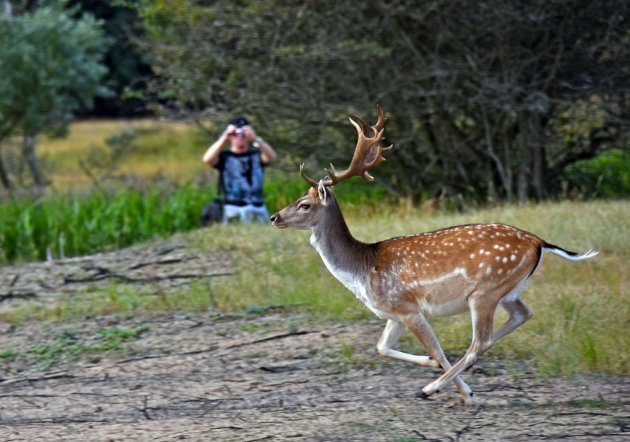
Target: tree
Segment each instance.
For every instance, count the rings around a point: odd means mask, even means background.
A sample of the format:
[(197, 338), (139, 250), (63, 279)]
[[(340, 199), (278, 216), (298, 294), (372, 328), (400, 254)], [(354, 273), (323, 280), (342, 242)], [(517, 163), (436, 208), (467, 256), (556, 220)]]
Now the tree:
[(99, 0), (68, 0), (68, 7), (78, 6), (81, 10), (88, 12), (103, 22), (103, 32), (110, 41), (103, 60), (108, 69), (104, 81), (113, 93), (106, 96), (97, 96), (93, 109), (86, 110), (85, 115), (115, 117), (146, 115), (149, 111), (146, 103), (141, 96), (148, 80), (153, 76), (150, 66), (145, 62), (137, 46), (133, 42), (136, 35), (142, 35), (141, 22), (137, 15), (137, 10), (132, 6), (133, 2), (122, 0), (103, 1)]
[[(44, 186), (45, 180), (36, 156), (36, 138), (39, 134), (61, 132), (65, 130), (75, 111), (83, 107), (91, 106), (95, 95), (108, 93), (100, 82), (107, 71), (101, 61), (107, 43), (101, 30), (101, 24), (88, 14), (73, 18), (74, 11), (63, 11), (63, 2), (50, 6), (46, 6), (13, 17), (0, 20), (0, 143), (10, 135), (23, 136), (23, 153), (37, 186)], [(8, 174), (6, 170), (0, 172), (4, 186), (10, 186)]]
[(359, 1), (184, 1), (174, 2), (147, 2), (143, 10), (154, 67), (161, 78), (159, 87), (181, 109), (193, 115), (219, 115), (224, 112), (246, 112), (267, 126), (278, 128), (277, 146), (288, 145), (293, 153), (344, 162), (351, 129), (342, 121), (350, 111), (369, 116), (378, 102), (392, 116), (387, 135), (397, 146), (386, 169), (380, 172), (394, 191), (416, 197), (440, 194), (508, 201), (550, 197), (561, 189), (561, 176), (568, 165), (580, 159), (596, 156), (609, 146), (624, 146), (628, 139), (630, 68), (630, 39), (626, 23), (630, 16), (630, 4), (623, 0), (549, 2), (545, 0), (487, 0), (480, 2), (453, 0), (363, 2)]

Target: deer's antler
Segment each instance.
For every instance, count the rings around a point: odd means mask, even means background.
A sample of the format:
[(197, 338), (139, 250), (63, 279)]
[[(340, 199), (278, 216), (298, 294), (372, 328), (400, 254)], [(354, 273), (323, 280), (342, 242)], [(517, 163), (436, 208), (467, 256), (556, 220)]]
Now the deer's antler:
[(304, 163), (301, 163), (299, 169), (300, 169), (300, 173), (303, 179), (312, 187), (317, 188), (318, 186), (318, 182), (314, 180), (307, 176), (304, 172)]
[[(355, 115), (358, 123), (351, 118), (350, 121), (357, 130), (358, 138), (354, 153), (349, 167), (340, 173), (336, 172), (331, 163), (331, 169), (325, 169), (328, 176), (323, 182), (324, 185), (329, 186), (334, 185), (353, 176), (362, 176), (368, 181), (373, 181), (374, 179), (368, 172), (386, 159), (381, 155), (392, 149), (393, 145), (386, 147), (379, 146), (383, 138), (385, 118), (384, 114), (381, 108), (377, 104), (377, 112), (378, 116), (377, 123), (372, 127), (360, 117)], [(303, 165), (300, 165), (300, 171), (301, 175), (309, 185), (316, 187), (317, 183), (303, 173)]]

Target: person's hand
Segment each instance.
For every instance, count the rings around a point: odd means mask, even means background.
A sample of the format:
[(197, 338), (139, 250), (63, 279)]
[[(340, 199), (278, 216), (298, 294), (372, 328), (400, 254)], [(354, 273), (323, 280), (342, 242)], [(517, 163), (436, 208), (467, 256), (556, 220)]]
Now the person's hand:
[(226, 137), (232, 134), (236, 130), (236, 126), (232, 124), (229, 124), (226, 128), (223, 133), (223, 136), (227, 136)]
[(258, 137), (254, 130), (251, 126), (248, 125), (243, 127), (246, 138), (250, 141), (256, 141)]

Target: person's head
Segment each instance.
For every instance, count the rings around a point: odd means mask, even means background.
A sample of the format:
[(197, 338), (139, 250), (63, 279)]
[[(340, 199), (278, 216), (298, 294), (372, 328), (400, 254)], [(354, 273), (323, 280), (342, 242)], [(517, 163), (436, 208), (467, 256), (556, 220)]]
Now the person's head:
[(250, 127), (249, 123), (247, 119), (243, 117), (236, 117), (229, 122), (232, 128), (228, 134), (230, 139), (231, 145), (231, 150), (236, 153), (242, 153), (247, 151), (249, 147), (249, 137)]

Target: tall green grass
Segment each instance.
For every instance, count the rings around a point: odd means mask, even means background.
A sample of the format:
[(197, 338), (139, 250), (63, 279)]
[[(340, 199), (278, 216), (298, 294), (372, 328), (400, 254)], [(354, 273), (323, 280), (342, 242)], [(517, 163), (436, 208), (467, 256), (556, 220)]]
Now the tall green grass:
[(82, 195), (63, 193), (37, 198), (25, 198), (0, 204), (0, 263), (11, 263), (46, 259), (49, 253), (55, 257), (88, 254), (123, 247), (155, 237), (198, 227), (200, 210), (208, 199), (209, 190), (185, 186), (176, 189), (156, 187), (147, 191), (135, 190), (120, 190), (113, 192), (92, 192)]

